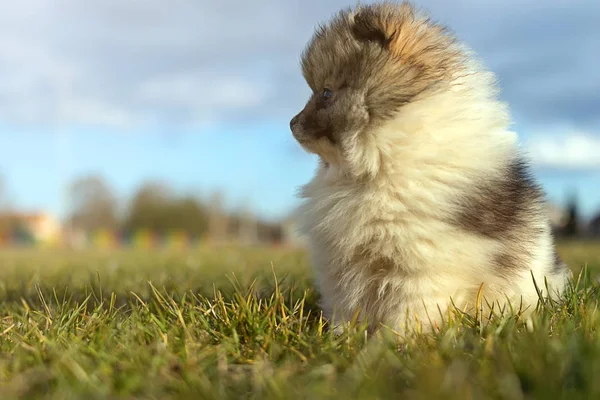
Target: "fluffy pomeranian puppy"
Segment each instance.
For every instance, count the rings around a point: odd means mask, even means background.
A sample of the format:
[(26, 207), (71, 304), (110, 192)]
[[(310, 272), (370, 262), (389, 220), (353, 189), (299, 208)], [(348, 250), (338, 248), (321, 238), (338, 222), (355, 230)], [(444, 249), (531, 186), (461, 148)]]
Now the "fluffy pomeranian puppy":
[(294, 137), (306, 151), (319, 155), (319, 167), (313, 179), (300, 189), (302, 203), (298, 211), (300, 230), (307, 239), (324, 313), (339, 331), (340, 324), (357, 317), (375, 330), (381, 323), (401, 332), (419, 322), (421, 328), (439, 325), (453, 304), (467, 312), (491, 308), (533, 309), (540, 296), (556, 297), (565, 289), (570, 271), (556, 253), (542, 189), (533, 178), (518, 147), (517, 136), (509, 128), (511, 122), (507, 107), (498, 100), (494, 75), (484, 69), (469, 49), (457, 41), (450, 32), (407, 3), (386, 2), (344, 9), (318, 29), (301, 56), (302, 74), (313, 92), (305, 107), (289, 122)]

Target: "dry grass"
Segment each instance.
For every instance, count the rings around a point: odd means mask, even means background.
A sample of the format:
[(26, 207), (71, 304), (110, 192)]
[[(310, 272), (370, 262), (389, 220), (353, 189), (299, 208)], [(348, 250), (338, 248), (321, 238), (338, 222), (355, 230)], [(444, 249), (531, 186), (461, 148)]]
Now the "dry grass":
[(400, 397), (426, 399), (511, 398), (592, 398), (600, 396), (600, 344), (597, 288), (593, 280), (600, 269), (600, 243), (563, 243), (559, 251), (577, 273), (586, 261), (589, 273), (577, 282), (561, 303), (541, 304), (533, 321), (527, 323), (512, 315), (484, 324), (477, 319), (458, 315), (439, 333), (416, 336), (399, 349), (391, 334), (368, 338), (357, 326), (338, 338), (330, 333), (320, 315), (304, 253), (275, 250), (227, 248), (183, 253), (122, 251), (112, 252), (2, 251), (0, 276), (0, 398), (308, 398), (375, 398)]

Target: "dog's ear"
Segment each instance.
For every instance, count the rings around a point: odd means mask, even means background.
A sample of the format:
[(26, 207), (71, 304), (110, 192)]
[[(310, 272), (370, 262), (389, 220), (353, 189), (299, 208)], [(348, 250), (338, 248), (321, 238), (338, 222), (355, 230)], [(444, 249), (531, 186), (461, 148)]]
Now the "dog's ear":
[(383, 48), (389, 49), (390, 45), (394, 38), (395, 33), (386, 22), (386, 16), (380, 12), (376, 12), (372, 7), (362, 7), (357, 9), (352, 19), (351, 31), (356, 40), (361, 41), (378, 43)]
[(407, 42), (415, 42), (417, 38), (423, 36), (416, 20), (416, 10), (410, 2), (405, 1), (400, 4), (386, 3), (376, 5), (358, 6), (354, 14), (351, 19), (351, 28), (352, 34), (356, 40), (376, 43), (396, 56), (400, 56), (405, 49)]

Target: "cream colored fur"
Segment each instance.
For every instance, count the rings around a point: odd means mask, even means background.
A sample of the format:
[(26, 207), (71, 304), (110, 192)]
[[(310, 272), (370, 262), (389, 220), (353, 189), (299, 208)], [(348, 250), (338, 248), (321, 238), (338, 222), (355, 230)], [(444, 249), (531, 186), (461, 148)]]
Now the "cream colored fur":
[[(452, 298), (456, 305), (472, 312), (481, 284), (483, 296), (491, 303), (506, 304), (507, 299), (518, 309), (520, 305), (535, 307), (538, 297), (531, 273), (545, 294), (544, 275), (553, 265), (552, 242), (548, 222), (542, 217), (537, 223), (544, 232), (535, 247), (533, 261), (512, 279), (503, 278), (492, 264), (493, 256), (499, 252), (503, 244), (445, 222), (452, 209), (451, 200), (465, 195), (476, 181), (499, 173), (519, 152), (516, 133), (510, 131), (510, 117), (504, 105), (497, 100), (493, 74), (485, 71), (474, 59), (466, 70), (477, 74), (462, 73), (454, 77), (452, 85), (421, 97), (404, 106), (397, 118), (372, 132), (361, 132), (343, 143), (343, 151), (338, 150), (324, 140), (311, 149), (323, 159), (314, 178), (300, 191), (304, 201), (298, 211), (301, 230), (307, 237), (325, 315), (336, 325), (349, 320), (360, 310), (360, 319), (368, 318), (371, 323), (383, 323), (401, 332), (414, 323), (416, 317), (427, 326), (431, 322), (438, 325)], [(563, 290), (567, 275), (548, 277), (551, 290)]]

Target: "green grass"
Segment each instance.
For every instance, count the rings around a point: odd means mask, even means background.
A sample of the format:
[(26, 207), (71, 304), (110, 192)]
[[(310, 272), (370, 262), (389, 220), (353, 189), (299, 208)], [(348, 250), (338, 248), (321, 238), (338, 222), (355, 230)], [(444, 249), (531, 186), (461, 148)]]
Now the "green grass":
[(400, 346), (389, 333), (370, 337), (357, 328), (335, 337), (321, 318), (305, 254), (280, 250), (236, 249), (200, 250), (183, 254), (163, 252), (113, 252), (1, 251), (0, 275), (0, 399), (19, 398), (81, 399), (108, 398), (309, 398), (514, 399), (537, 398), (600, 398), (600, 317), (598, 310), (599, 293), (594, 283), (600, 267), (600, 243), (564, 243), (559, 251), (576, 273), (588, 262), (587, 273), (576, 283), (562, 302), (541, 304), (530, 324), (514, 315), (487, 323), (473, 317), (458, 316), (438, 333), (414, 336)]

